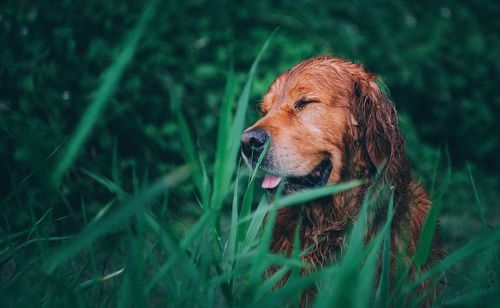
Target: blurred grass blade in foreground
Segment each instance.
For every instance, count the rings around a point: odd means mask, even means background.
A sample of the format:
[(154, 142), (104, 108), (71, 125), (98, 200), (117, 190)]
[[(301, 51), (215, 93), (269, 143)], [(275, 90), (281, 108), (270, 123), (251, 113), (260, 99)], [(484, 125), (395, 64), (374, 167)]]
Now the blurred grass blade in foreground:
[(52, 176), (52, 182), (57, 187), (65, 172), (71, 167), (80, 151), (95, 125), (100, 118), (104, 108), (114, 93), (123, 74), (125, 69), (132, 59), (137, 48), (138, 44), (155, 12), (158, 0), (151, 0), (147, 5), (135, 27), (129, 34), (122, 49), (111, 66), (106, 70), (102, 76), (102, 81), (100, 86), (95, 93), (93, 100), (88, 107), (72, 135), (72, 136), (56, 167)]
[(125, 221), (143, 209), (145, 205), (152, 201), (167, 190), (173, 187), (185, 179), (189, 174), (189, 169), (186, 167), (181, 167), (173, 172), (161, 178), (155, 183), (141, 193), (126, 202), (114, 211), (111, 212), (102, 218), (88, 225), (73, 239), (47, 258), (46, 263), (46, 270), (50, 273), (62, 262), (70, 258), (85, 246), (89, 245), (103, 235), (116, 229), (119, 224)]

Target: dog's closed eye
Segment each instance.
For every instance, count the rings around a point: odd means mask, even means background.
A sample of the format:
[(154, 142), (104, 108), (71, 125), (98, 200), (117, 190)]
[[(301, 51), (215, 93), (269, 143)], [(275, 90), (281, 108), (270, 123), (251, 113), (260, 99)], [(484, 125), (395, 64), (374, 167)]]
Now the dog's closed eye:
[(301, 98), (295, 102), (294, 106), (295, 110), (299, 111), (303, 109), (309, 104), (314, 103), (318, 103), (320, 102), (318, 99), (312, 98), (303, 97)]

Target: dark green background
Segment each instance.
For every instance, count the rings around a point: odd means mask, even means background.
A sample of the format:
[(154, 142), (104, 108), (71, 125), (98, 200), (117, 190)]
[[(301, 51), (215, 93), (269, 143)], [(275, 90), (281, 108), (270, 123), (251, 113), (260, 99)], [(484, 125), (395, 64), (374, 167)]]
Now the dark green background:
[[(109, 192), (83, 173), (85, 169), (110, 177), (113, 152), (115, 147), (124, 188), (132, 190), (134, 174), (146, 178), (153, 178), (184, 163), (181, 147), (164, 80), (169, 77), (182, 91), (181, 105), (206, 161), (213, 160), (217, 122), (228, 71), (234, 67), (239, 87), (245, 81), (249, 67), (263, 44), (275, 28), (279, 28), (258, 70), (248, 123), (256, 119), (259, 99), (275, 77), (299, 61), (318, 54), (335, 54), (362, 64), (383, 78), (397, 107), (415, 175), (430, 189), (435, 178), (434, 196), (440, 196), (444, 206), (441, 217), (445, 246), (451, 250), (481, 229), (480, 217), (467, 163), (470, 167), (489, 225), (500, 223), (498, 192), (500, 166), (498, 162), (500, 122), (496, 120), (500, 106), (500, 3), (493, 1), (389, 1), (165, 1), (160, 4), (119, 87), (72, 169), (68, 172), (58, 193), (54, 194), (46, 184), (60, 152), (54, 150), (65, 144), (100, 83), (100, 75), (114, 60), (124, 39), (137, 20), (144, 6), (140, 1), (19, 1), (3, 1), (0, 5), (0, 160), (1, 231), (4, 236), (25, 228), (50, 207), (54, 209), (54, 219), (70, 215), (71, 219), (55, 220), (53, 234), (67, 234), (80, 230), (81, 200), (86, 202), (92, 216), (109, 197)], [(189, 183), (174, 193), (173, 207), (182, 218), (196, 210), (196, 202), (188, 197), (193, 188)], [(448, 187), (444, 184), (448, 167), (452, 173)]]

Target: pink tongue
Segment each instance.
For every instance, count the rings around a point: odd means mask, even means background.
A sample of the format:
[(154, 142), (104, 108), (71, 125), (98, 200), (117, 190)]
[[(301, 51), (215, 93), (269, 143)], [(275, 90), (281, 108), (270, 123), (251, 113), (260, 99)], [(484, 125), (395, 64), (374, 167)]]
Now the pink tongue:
[(272, 175), (266, 175), (262, 183), (261, 187), (265, 189), (272, 189), (276, 187), (277, 187), (281, 180), (281, 177)]

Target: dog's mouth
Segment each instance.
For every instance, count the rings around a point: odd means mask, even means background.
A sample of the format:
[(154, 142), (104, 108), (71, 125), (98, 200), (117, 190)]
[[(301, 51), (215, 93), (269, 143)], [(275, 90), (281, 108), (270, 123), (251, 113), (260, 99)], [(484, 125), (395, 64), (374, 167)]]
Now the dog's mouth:
[(283, 192), (286, 194), (293, 192), (310, 188), (323, 187), (327, 182), (329, 177), (332, 170), (332, 163), (328, 160), (324, 160), (319, 164), (307, 175), (299, 177), (288, 176), (284, 177), (276, 175), (267, 174), (264, 179), (261, 186), (268, 191), (272, 193), (274, 192), (281, 182), (283, 182)]

